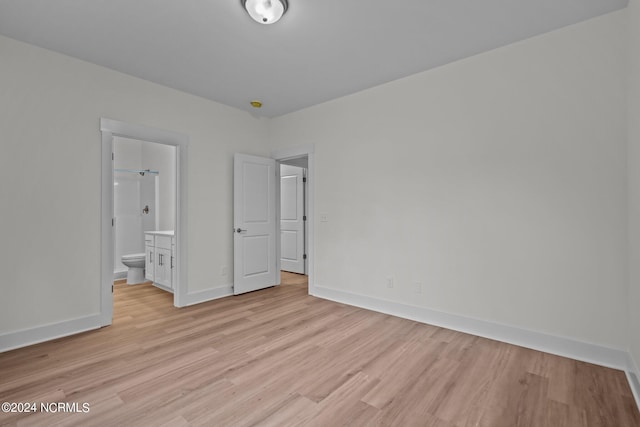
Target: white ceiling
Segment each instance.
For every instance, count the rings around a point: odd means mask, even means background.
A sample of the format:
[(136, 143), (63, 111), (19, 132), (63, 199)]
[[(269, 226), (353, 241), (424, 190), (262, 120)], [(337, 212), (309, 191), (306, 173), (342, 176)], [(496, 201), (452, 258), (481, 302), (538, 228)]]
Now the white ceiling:
[(265, 104), (258, 115), (274, 117), (355, 92), (625, 7), (629, 0), (289, 0), (289, 10), (279, 23), (263, 26), (251, 20), (237, 0), (0, 0), (0, 34), (46, 48), (254, 113), (248, 102), (256, 98)]

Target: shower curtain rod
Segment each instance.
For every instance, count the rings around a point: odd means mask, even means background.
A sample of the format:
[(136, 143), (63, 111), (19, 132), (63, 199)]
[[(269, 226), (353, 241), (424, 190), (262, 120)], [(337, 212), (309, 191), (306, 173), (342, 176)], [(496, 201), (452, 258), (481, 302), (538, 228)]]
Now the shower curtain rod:
[(152, 170), (148, 169), (143, 170), (127, 169), (114, 169), (114, 172), (136, 173), (140, 174), (142, 176), (143, 176), (147, 173), (156, 175), (159, 174), (159, 171)]

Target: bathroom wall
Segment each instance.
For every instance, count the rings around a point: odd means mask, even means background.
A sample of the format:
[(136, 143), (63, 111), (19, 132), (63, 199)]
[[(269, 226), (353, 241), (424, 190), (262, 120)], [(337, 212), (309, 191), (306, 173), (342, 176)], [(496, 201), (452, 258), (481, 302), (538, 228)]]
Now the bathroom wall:
[[(144, 238), (143, 232), (157, 229), (159, 214), (156, 191), (159, 176), (150, 173), (143, 175), (130, 172), (119, 172), (118, 169), (133, 170), (147, 169), (143, 166), (143, 147), (145, 142), (123, 138), (115, 137), (113, 146), (114, 158), (114, 215), (115, 219), (114, 246), (114, 279), (126, 277), (127, 267), (120, 262), (123, 254), (144, 253)], [(149, 213), (142, 212), (145, 206), (149, 207)]]
[(175, 230), (176, 198), (176, 147), (143, 141), (141, 144), (141, 165), (142, 169), (147, 169), (156, 170), (160, 172), (158, 176), (158, 189), (157, 200), (159, 213), (157, 226), (158, 230)]
[[(119, 277), (127, 269), (120, 261), (123, 254), (144, 252), (144, 232), (155, 230), (175, 230), (176, 194), (176, 147), (161, 144), (118, 137), (114, 137), (114, 169), (146, 170), (157, 171), (157, 175), (148, 173), (143, 176), (138, 174), (118, 172), (114, 173), (114, 212), (116, 219), (115, 242), (115, 259), (114, 272)], [(149, 213), (142, 212), (145, 206), (149, 206)]]
[(130, 174), (116, 173), (114, 180), (114, 217), (115, 221), (114, 232), (114, 279), (119, 279), (126, 276), (127, 267), (122, 264), (121, 259), (122, 255), (127, 254), (140, 253), (145, 250), (141, 242), (142, 228), (141, 214), (139, 209), (140, 205), (140, 177), (135, 177)]

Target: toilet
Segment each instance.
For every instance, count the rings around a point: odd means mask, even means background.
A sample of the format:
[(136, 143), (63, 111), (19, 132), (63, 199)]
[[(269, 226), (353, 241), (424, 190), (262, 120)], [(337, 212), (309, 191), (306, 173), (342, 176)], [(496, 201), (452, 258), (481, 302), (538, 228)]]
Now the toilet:
[(144, 253), (135, 253), (133, 254), (127, 254), (122, 256), (121, 261), (124, 265), (128, 267), (127, 278), (127, 284), (133, 285), (145, 282), (145, 274), (144, 270), (145, 266), (146, 254)]

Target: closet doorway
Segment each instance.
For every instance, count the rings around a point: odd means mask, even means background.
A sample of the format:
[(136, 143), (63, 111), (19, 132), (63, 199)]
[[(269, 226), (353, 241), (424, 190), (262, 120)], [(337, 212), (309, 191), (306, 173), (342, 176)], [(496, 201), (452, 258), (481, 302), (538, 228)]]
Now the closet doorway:
[[(277, 187), (278, 230), (277, 249), (278, 283), (283, 282), (306, 284), (308, 293), (313, 296), (315, 292), (314, 255), (315, 235), (314, 231), (315, 187), (315, 148), (314, 144), (278, 149), (271, 152), (271, 157), (276, 160), (279, 183)], [(297, 201), (296, 213), (292, 204), (287, 199)], [(286, 223), (290, 221), (296, 222), (302, 218), (302, 228), (299, 222), (295, 225)], [(287, 231), (295, 227), (296, 232), (292, 233)], [(286, 176), (293, 176), (297, 178), (288, 178), (288, 183)], [(291, 259), (296, 261), (292, 264), (288, 263)], [(303, 231), (300, 238), (298, 231)]]
[(280, 259), (281, 271), (307, 275), (307, 210), (307, 157), (280, 162), (280, 240), (281, 244)]

